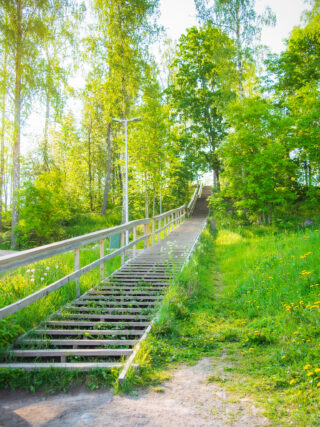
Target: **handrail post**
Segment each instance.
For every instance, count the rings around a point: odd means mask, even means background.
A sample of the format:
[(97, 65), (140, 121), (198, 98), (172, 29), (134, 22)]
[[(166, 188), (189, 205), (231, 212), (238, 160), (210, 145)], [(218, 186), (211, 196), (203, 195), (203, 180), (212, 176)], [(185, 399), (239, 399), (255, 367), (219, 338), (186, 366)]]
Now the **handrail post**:
[[(161, 240), (161, 231), (159, 231), (158, 234), (158, 242), (162, 241)], [(158, 229), (162, 228), (161, 227), (161, 220), (162, 219), (158, 220)]]
[[(120, 245), (121, 249), (125, 244), (125, 232), (121, 232)], [(121, 255), (121, 265), (123, 265), (125, 261), (125, 253), (124, 251)]]
[[(74, 251), (74, 271), (78, 271), (80, 268), (80, 248), (76, 248)], [(76, 279), (76, 298), (79, 298), (80, 296), (80, 278)]]
[(152, 245), (156, 244), (155, 243), (155, 222), (156, 222), (155, 218), (152, 218)]
[[(104, 254), (105, 246), (105, 240), (103, 239), (101, 240), (100, 241), (100, 258), (103, 258)], [(100, 264), (100, 280), (101, 282), (104, 278), (105, 271), (104, 267), (104, 263)]]
[[(133, 241), (137, 240), (136, 239), (136, 227), (133, 227)], [(133, 249), (133, 257), (136, 257), (136, 250), (137, 246), (138, 245), (134, 244)]]
[[(146, 224), (146, 228), (147, 234), (151, 234), (150, 231), (151, 233), (150, 226), (150, 222), (152, 221), (150, 221)], [(150, 237), (151, 236), (147, 237), (146, 241), (146, 245), (148, 249), (150, 246)]]
[[(147, 234), (147, 224), (144, 224), (144, 236), (148, 235)], [(144, 237), (144, 249), (148, 248), (147, 247), (146, 237), (145, 239)]]

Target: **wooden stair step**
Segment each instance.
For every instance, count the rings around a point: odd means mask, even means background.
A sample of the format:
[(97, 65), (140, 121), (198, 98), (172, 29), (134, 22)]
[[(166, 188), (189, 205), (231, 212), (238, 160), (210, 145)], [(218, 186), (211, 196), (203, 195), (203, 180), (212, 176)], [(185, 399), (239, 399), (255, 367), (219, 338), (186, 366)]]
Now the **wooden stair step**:
[[(114, 293), (116, 292), (108, 291), (97, 291), (103, 295), (113, 295), (113, 296), (117, 295), (119, 297), (128, 297), (132, 296), (143, 297), (160, 298), (162, 297), (162, 295), (158, 295), (158, 292), (156, 291), (152, 292), (152, 291), (147, 292), (145, 291), (129, 290), (131, 291), (119, 291), (118, 295)], [(96, 295), (96, 291), (95, 291), (91, 293)]]
[(129, 308), (131, 307), (125, 308), (116, 308), (118, 307), (108, 309), (108, 308), (89, 307), (85, 307), (79, 306), (80, 307), (74, 306), (69, 306), (69, 309), (71, 309), (75, 311), (84, 311), (82, 312), (97, 310), (97, 309), (101, 310), (101, 313), (116, 313), (114, 312), (123, 313), (140, 313), (144, 310), (143, 309), (137, 308)]
[(116, 301), (102, 300), (99, 296), (98, 299), (89, 299), (85, 298), (77, 301), (74, 301), (74, 304), (79, 305), (85, 305), (90, 306), (90, 304), (96, 304), (106, 306), (113, 306), (116, 308), (122, 308), (120, 307), (135, 305), (143, 307), (153, 306), (157, 303), (153, 301), (146, 302), (134, 301)]
[(38, 349), (40, 350), (13, 350), (3, 353), (8, 356), (19, 357), (45, 357), (76, 356), (113, 356), (127, 356), (132, 353), (132, 349), (56, 349), (44, 350)]
[(94, 369), (103, 369), (120, 368), (124, 365), (119, 362), (67, 362), (61, 363), (63, 362), (35, 363), (24, 363), (0, 363), (0, 369), (21, 369), (29, 371), (30, 370), (37, 370), (53, 368), (87, 371)]
[(82, 335), (86, 336), (91, 335), (139, 335), (137, 336), (143, 335), (144, 330), (128, 329), (112, 329), (106, 330), (100, 329), (96, 330), (72, 329), (36, 329), (31, 332), (34, 334), (46, 336), (51, 335), (73, 335), (78, 336)]
[(133, 299), (134, 298), (138, 299), (142, 301), (154, 300), (158, 300), (161, 299), (161, 296), (153, 296), (145, 295), (147, 296), (141, 295), (119, 295), (114, 295), (114, 293), (106, 291), (90, 291), (85, 294), (82, 298), (89, 299), (98, 299), (105, 295), (108, 296), (112, 295), (114, 297), (113, 298), (109, 300), (114, 301), (116, 301), (115, 300), (120, 302), (125, 301), (129, 301)]
[(123, 339), (125, 340), (107, 340), (85, 339), (51, 339), (47, 340), (35, 339), (24, 339), (20, 341), (19, 340), (19, 344), (34, 345), (38, 345), (42, 344), (45, 345), (66, 346), (70, 346), (74, 345), (81, 346), (91, 346), (112, 345), (135, 345), (137, 342), (137, 340)]
[(104, 322), (108, 320), (117, 320), (121, 321), (126, 320), (148, 320), (149, 318), (148, 316), (142, 315), (123, 315), (101, 314), (88, 314), (68, 313), (60, 314), (62, 313), (58, 314), (63, 318), (82, 319), (96, 319), (102, 321), (100, 322)]
[[(98, 326), (104, 326), (104, 322), (96, 321), (77, 321), (79, 322), (73, 321), (48, 321), (44, 324), (47, 326), (71, 326), (78, 327), (82, 326), (82, 327), (86, 326), (88, 327), (100, 325)], [(149, 322), (106, 322), (106, 326), (118, 326), (119, 324), (120, 323), (124, 326), (128, 327), (132, 326), (134, 327), (138, 326), (145, 327), (149, 325)]]

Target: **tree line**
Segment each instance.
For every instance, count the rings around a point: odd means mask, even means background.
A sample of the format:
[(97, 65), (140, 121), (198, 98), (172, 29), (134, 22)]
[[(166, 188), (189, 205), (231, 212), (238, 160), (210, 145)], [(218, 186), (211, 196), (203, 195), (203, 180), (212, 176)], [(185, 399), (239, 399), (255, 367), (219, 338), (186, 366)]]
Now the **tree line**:
[[(319, 160), (319, 0), (313, 0), (301, 26), (294, 28), (281, 55), (266, 54), (260, 42), (261, 27), (275, 24), (275, 17), (269, 8), (261, 15), (256, 13), (254, 0), (195, 0), (199, 25), (189, 28), (174, 46), (164, 42), (165, 36), (158, 23), (159, 0), (10, 0), (0, 0), (0, 150), (0, 227), (6, 235), (11, 232), (11, 248), (45, 243), (65, 237), (64, 228), (77, 215), (116, 213), (124, 221), (123, 185), (125, 181), (123, 129), (113, 118), (141, 117), (141, 121), (129, 124), (129, 140), (130, 220), (143, 215), (150, 216), (186, 200), (189, 193), (189, 183), (204, 171), (212, 171), (217, 204), (222, 199), (227, 207), (253, 221), (270, 223), (299, 208), (314, 209), (318, 204)], [(31, 150), (20, 150), (25, 138), (23, 132), (29, 116), (38, 107), (44, 119), (42, 133)], [(157, 40), (162, 40), (164, 47), (162, 64), (157, 64), (149, 48)], [(86, 82), (80, 91), (72, 87), (72, 77), (82, 75)], [(75, 114), (73, 103), (78, 99), (82, 109)]]

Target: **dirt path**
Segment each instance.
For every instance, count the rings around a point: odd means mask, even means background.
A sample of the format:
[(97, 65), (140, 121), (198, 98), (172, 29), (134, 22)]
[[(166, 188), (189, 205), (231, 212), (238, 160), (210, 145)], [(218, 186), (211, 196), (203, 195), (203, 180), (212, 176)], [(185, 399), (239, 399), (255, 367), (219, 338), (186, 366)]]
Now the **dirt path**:
[(87, 426), (110, 426), (114, 427), (153, 426), (172, 426), (176, 427), (203, 426), (264, 426), (269, 424), (267, 419), (261, 415), (261, 411), (256, 408), (249, 399), (237, 399), (233, 396), (228, 395), (222, 387), (214, 383), (208, 382), (208, 376), (221, 376), (221, 369), (212, 365), (212, 360), (207, 358), (202, 360), (193, 366), (182, 366), (175, 370), (171, 380), (154, 389), (136, 392), (129, 396), (121, 396), (113, 395), (110, 391), (96, 392), (82, 392), (75, 394), (61, 394), (49, 397), (18, 396), (11, 393), (7, 396), (0, 395), (0, 426), (5, 427), (46, 426), (50, 427)]

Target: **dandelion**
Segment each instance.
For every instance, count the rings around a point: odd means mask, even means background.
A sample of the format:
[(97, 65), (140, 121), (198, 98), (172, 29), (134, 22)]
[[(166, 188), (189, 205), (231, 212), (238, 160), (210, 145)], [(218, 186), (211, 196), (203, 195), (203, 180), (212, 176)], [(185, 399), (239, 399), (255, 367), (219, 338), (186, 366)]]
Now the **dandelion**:
[(286, 357), (284, 354), (281, 358), (281, 359), (285, 359)]
[(311, 366), (312, 365), (308, 364), (306, 365), (305, 365), (303, 369), (306, 370), (308, 370)]
[(308, 372), (307, 375), (309, 377), (310, 377), (315, 373), (311, 372)]
[(296, 381), (297, 380), (293, 379), (290, 381), (290, 385), (292, 385), (296, 383)]
[(317, 368), (313, 371), (315, 371), (315, 373), (320, 373), (320, 368)]
[(320, 381), (317, 385), (317, 387), (319, 387), (320, 389)]

